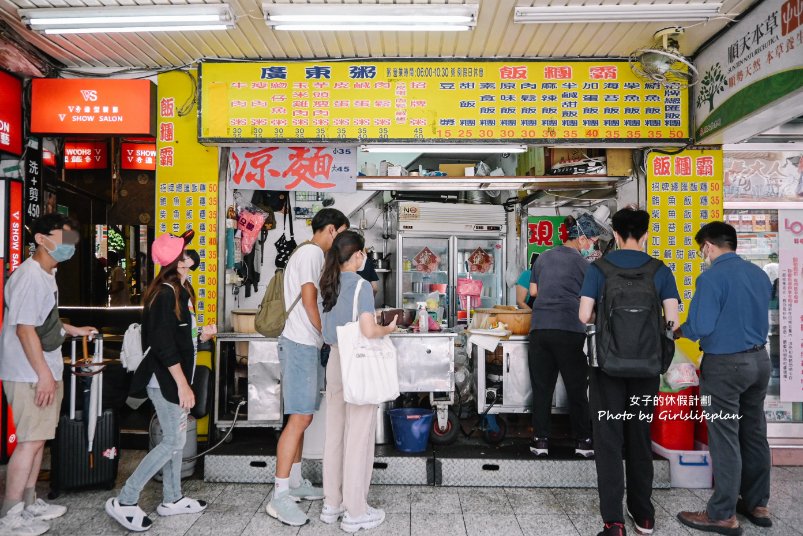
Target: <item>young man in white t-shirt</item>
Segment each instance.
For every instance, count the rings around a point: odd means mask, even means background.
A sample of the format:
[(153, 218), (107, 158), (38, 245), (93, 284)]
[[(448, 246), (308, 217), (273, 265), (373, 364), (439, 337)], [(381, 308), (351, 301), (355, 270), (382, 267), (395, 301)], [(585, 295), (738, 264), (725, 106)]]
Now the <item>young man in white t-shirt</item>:
[[(66, 513), (66, 507), (48, 504), (34, 495), (46, 441), (55, 437), (63, 393), (62, 377), (63, 360), (60, 346), (46, 349), (42, 346), (59, 345), (60, 335), (87, 336), (98, 331), (93, 327), (78, 327), (45, 321), (53, 314), (58, 315), (57, 289), (55, 276), (57, 265), (72, 258), (78, 238), (74, 223), (63, 214), (51, 213), (34, 222), (31, 228), (37, 247), (33, 255), (19, 266), (9, 279), (5, 292), (5, 314), (0, 333), (0, 380), (14, 416), (17, 439), (17, 445), (9, 462), (0, 522), (0, 534), (15, 534), (36, 535), (44, 533), (49, 527), (45, 521), (57, 518)], [(37, 333), (37, 327), (54, 326), (47, 334)]]
[(278, 441), (274, 494), (266, 509), (268, 514), (286, 524), (300, 527), (308, 522), (307, 516), (295, 503), (300, 500), (322, 500), (324, 495), (321, 488), (314, 487), (300, 475), (304, 434), (320, 404), (320, 392), (324, 385), (325, 372), (320, 362), (320, 349), (323, 343), (321, 331), (321, 302), (319, 298), (319, 280), (323, 269), (325, 253), (329, 250), (336, 235), (349, 228), (349, 221), (343, 213), (335, 209), (325, 208), (318, 212), (312, 220), (313, 236), (310, 243), (303, 244), (292, 254), (284, 273), (284, 294), (286, 307), (291, 310), (278, 343), (282, 375), (282, 392), (284, 412), (289, 417)]

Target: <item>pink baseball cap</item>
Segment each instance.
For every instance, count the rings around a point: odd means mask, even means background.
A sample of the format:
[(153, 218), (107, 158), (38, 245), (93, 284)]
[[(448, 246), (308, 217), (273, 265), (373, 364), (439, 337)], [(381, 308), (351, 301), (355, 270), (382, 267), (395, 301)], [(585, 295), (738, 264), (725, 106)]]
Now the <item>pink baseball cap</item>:
[(151, 255), (155, 263), (161, 266), (166, 266), (178, 259), (185, 247), (192, 239), (194, 235), (194, 231), (190, 228), (180, 236), (176, 236), (166, 233), (161, 235), (153, 241)]

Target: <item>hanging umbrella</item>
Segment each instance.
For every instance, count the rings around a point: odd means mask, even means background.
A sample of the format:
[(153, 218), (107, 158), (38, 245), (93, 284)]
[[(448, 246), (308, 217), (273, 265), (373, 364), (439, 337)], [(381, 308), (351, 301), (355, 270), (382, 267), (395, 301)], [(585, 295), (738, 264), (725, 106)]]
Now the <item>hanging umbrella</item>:
[[(102, 384), (98, 374), (92, 374), (90, 381), (89, 403), (85, 411), (86, 415), (89, 462), (90, 470), (94, 467), (93, 447), (97, 423), (97, 419), (100, 415), (101, 397)], [(102, 363), (102, 346), (101, 339), (97, 338), (95, 342), (95, 352), (92, 361), (93, 365)], [(96, 366), (89, 369), (93, 372), (97, 372)]]

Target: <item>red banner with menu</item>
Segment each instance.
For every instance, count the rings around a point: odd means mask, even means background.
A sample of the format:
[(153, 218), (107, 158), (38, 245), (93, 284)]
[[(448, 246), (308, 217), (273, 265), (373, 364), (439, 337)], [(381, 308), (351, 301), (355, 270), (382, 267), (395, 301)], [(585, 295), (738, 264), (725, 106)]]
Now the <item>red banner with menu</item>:
[(0, 70), (0, 152), (6, 152), (16, 155), (22, 154), (23, 123), (22, 102), (22, 81), (16, 77)]
[(68, 134), (91, 135), (104, 134), (154, 136), (156, 123), (155, 110), (156, 92), (155, 85), (147, 80), (93, 79), (33, 79), (31, 94), (31, 132), (38, 134)]

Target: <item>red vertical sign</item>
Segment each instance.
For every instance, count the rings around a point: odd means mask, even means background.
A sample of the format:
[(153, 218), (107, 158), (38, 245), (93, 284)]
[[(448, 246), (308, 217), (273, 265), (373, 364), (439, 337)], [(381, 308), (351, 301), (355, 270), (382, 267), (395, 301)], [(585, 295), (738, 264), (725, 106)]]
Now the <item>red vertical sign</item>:
[(23, 259), (23, 213), (22, 209), (23, 205), (23, 187), (21, 182), (15, 181), (10, 182), (9, 201), (9, 221), (8, 226), (9, 246), (9, 273), (13, 272), (21, 263)]

